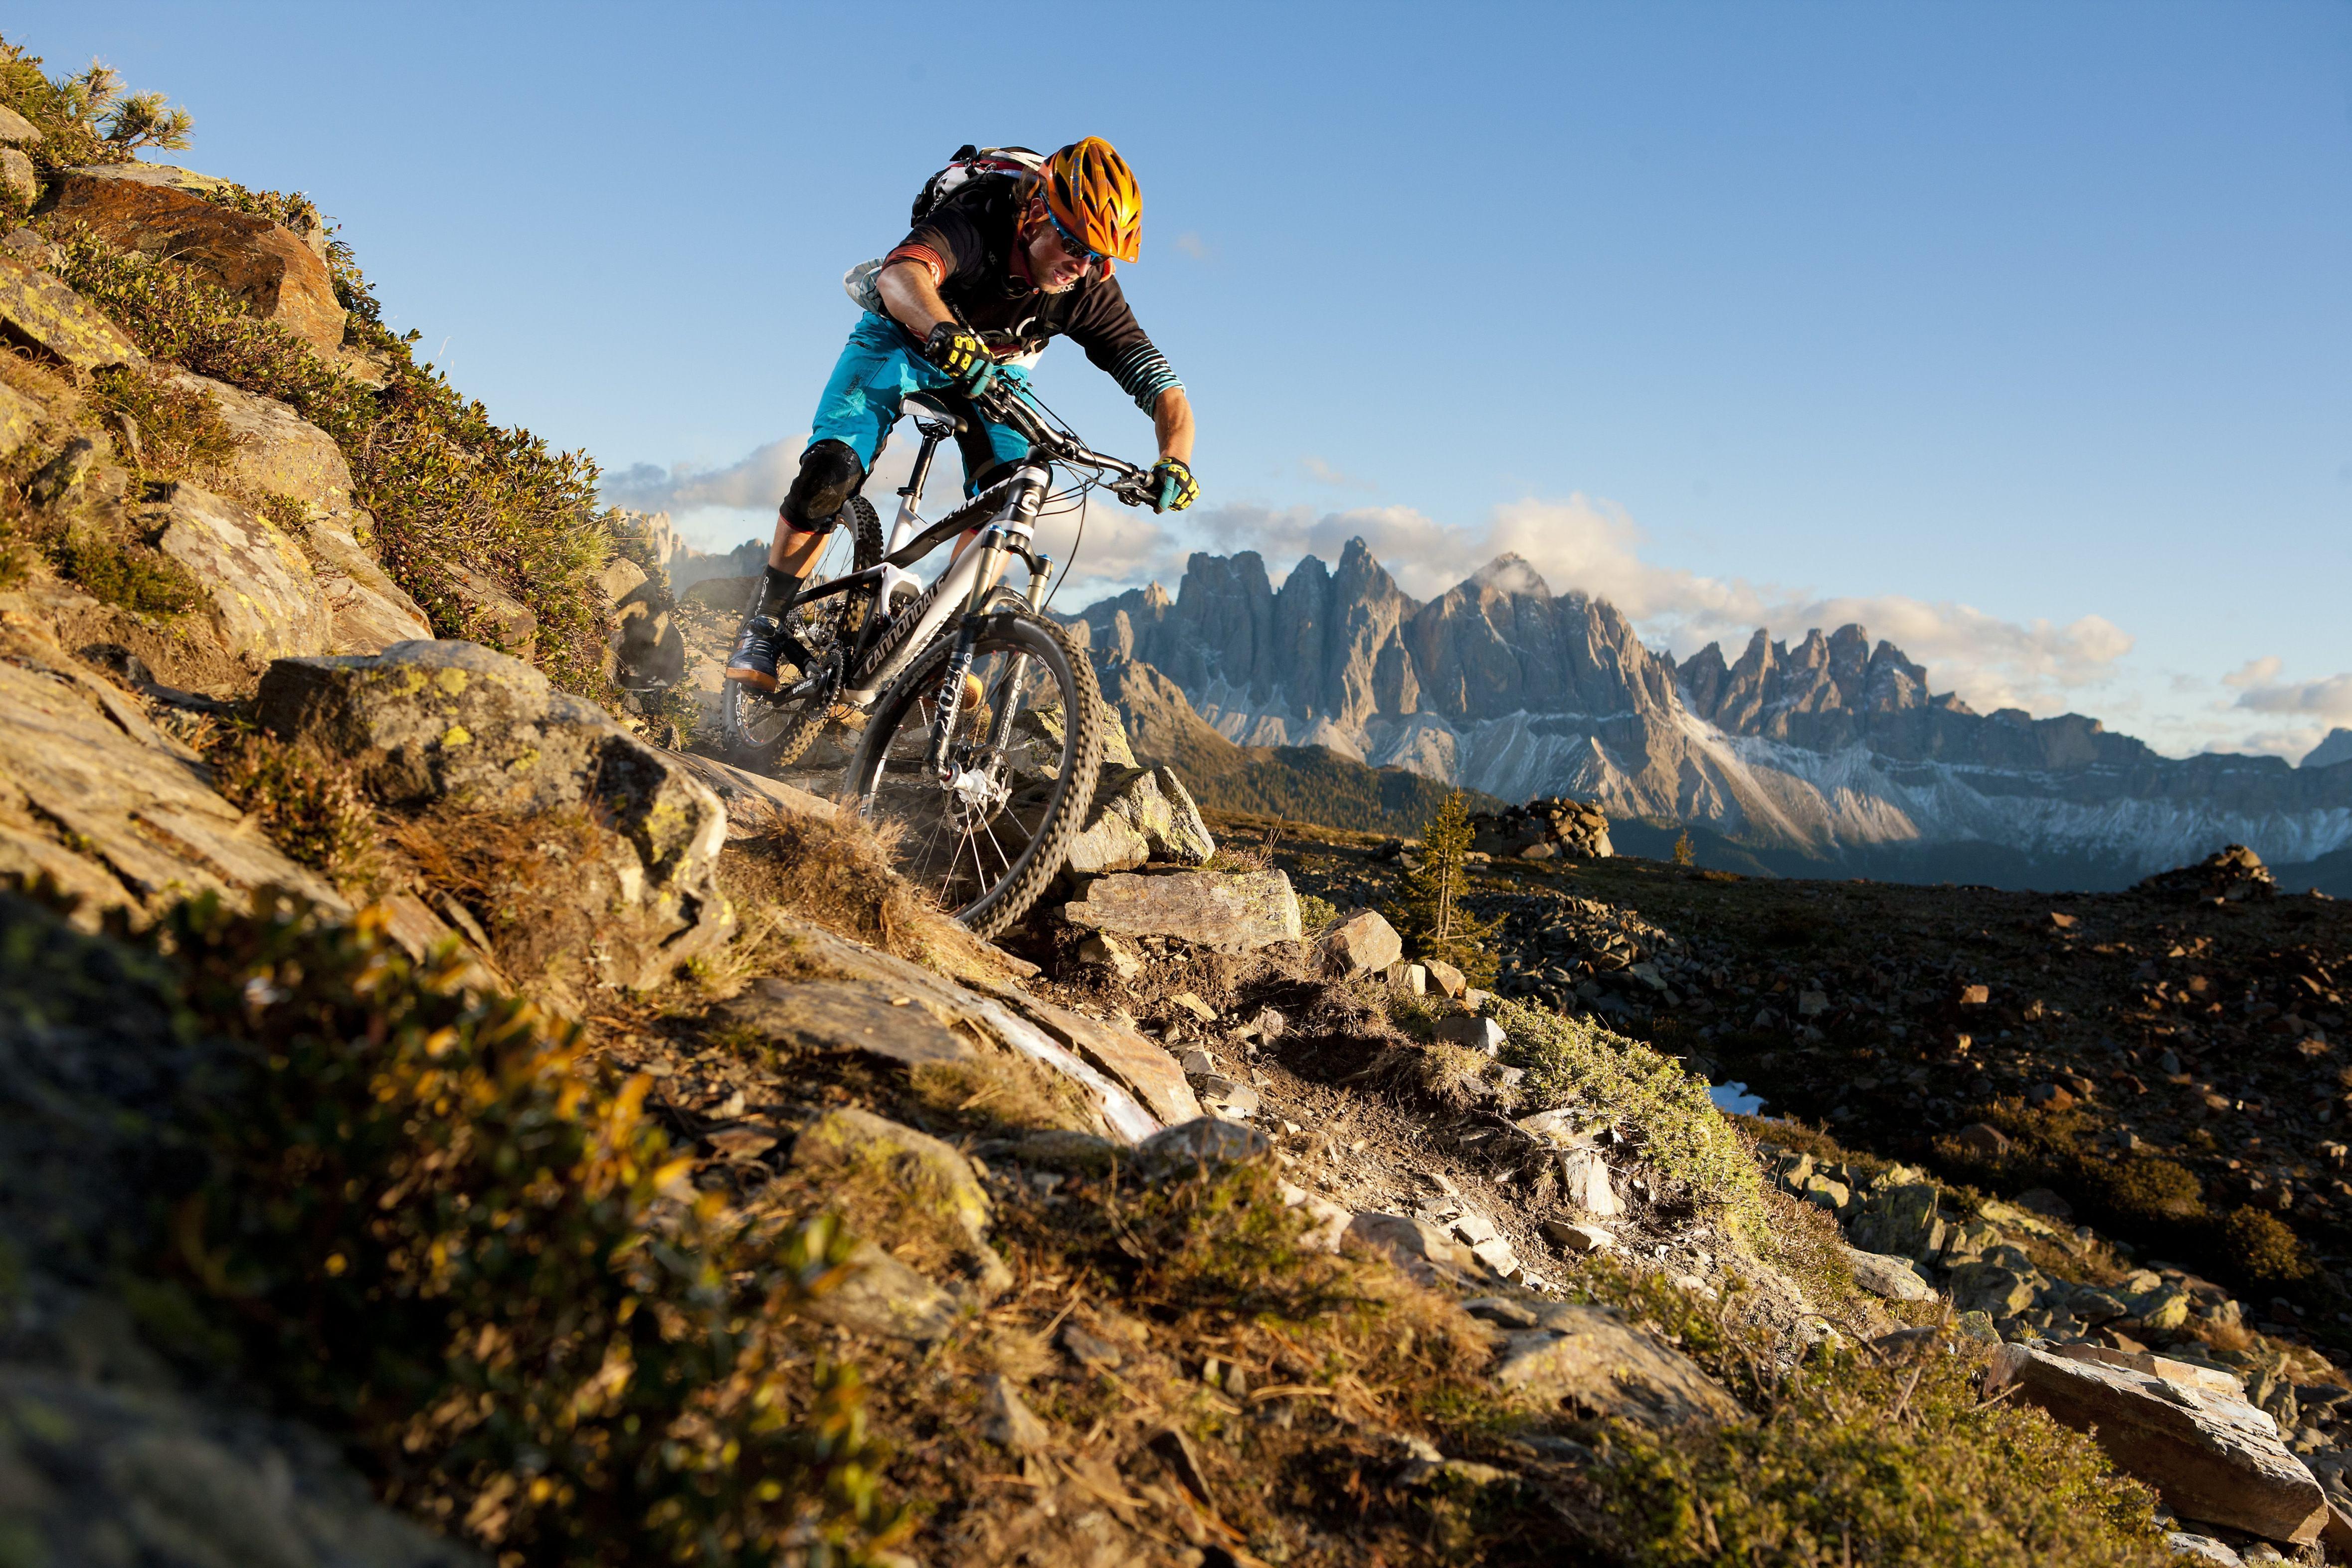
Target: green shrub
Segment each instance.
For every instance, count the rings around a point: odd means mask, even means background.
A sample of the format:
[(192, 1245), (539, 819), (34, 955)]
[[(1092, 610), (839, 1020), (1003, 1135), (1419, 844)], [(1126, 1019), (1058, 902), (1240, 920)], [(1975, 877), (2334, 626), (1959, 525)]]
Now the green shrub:
[(1718, 1213), (1726, 1224), (1754, 1246), (1767, 1240), (1762, 1180), (1755, 1156), (1739, 1134), (1712, 1104), (1706, 1082), (1644, 1044), (1615, 1035), (1590, 1022), (1499, 999), (1494, 1012), (1509, 1036), (1501, 1059), (1527, 1072), (1520, 1085), (1523, 1113), (1581, 1104), (1612, 1123), (1633, 1142), (1641, 1158), (1660, 1176), (1685, 1188), (1701, 1207)]
[(1981, 1403), (1977, 1395), (1978, 1360), (1948, 1337), (1896, 1364), (1882, 1364), (1856, 1352), (1817, 1356), (1780, 1383), (1760, 1420), (1703, 1432), (1659, 1433), (1618, 1425), (1597, 1478), (1621, 1562), (1649, 1568), (1728, 1563), (1755, 1565), (1937, 1564), (1938, 1568), (2025, 1568), (2038, 1564), (2158, 1566), (2172, 1560), (2152, 1515), (2153, 1493), (2116, 1471), (2091, 1438), (2016, 1402)]
[(2114, 1162), (2084, 1161), (2082, 1175), (2086, 1186), (2107, 1210), (2143, 1223), (2200, 1219), (2205, 1214), (2200, 1182), (2192, 1171), (2174, 1161), (2143, 1154)]
[(138, 431), (141, 471), (147, 476), (164, 479), (213, 475), (230, 462), (245, 440), (227, 425), (209, 391), (190, 392), (172, 384), (154, 370), (143, 367), (107, 367), (94, 373), (90, 401), (93, 408), (131, 419)]
[(184, 613), (200, 601), (201, 590), (187, 571), (177, 562), (149, 547), (125, 542), (95, 527), (76, 527), (59, 535), (50, 553), (59, 573), (74, 580), (94, 598), (139, 613), (163, 616)]
[(1442, 960), (1458, 967), (1474, 986), (1492, 985), (1498, 961), (1484, 944), (1500, 924), (1500, 919), (1475, 920), (1460, 902), (1468, 886), (1467, 855), (1475, 840), (1463, 792), (1450, 792), (1423, 831), (1423, 844), (1417, 867), (1409, 873), (1398, 895), (1381, 910), (1404, 941), (1407, 953), (1417, 958)]
[(1303, 936), (1311, 940), (1337, 920), (1340, 912), (1330, 901), (1311, 894), (1300, 895), (1298, 900)]
[(374, 865), (378, 827), (351, 767), (311, 747), (247, 731), (219, 746), (210, 756), (215, 788), (237, 809), (256, 816), (267, 835), (292, 859), (342, 883), (362, 877)]
[(270, 494), (262, 496), (256, 503), (255, 509), (273, 526), (298, 538), (306, 535), (311, 519), (309, 508), (303, 502), (285, 495)]
[(2220, 1236), (2222, 1250), (2233, 1264), (2255, 1280), (2269, 1283), (2291, 1282), (2309, 1278), (2315, 1270), (2302, 1242), (2294, 1230), (2272, 1214), (2249, 1206), (2240, 1206), (2221, 1221)]
[(226, 1045), (192, 1117), (210, 1152), (212, 1176), (180, 1209), (173, 1229), (184, 1279), (245, 1346), (248, 1367), (363, 1457), (387, 1500), (518, 1564), (771, 1562), (797, 1530), (823, 1563), (886, 1528), (857, 1377), (796, 1337), (795, 1308), (844, 1275), (850, 1239), (826, 1219), (789, 1227), (731, 1214), (720, 1195), (699, 1195), (642, 1106), (647, 1080), (613, 1086), (582, 1061), (579, 1032), (516, 1000), (464, 993), (456, 954), (414, 965), (384, 936), (380, 912), (336, 928), (293, 903), (266, 899), (243, 916), (205, 897), (168, 915), (163, 937), (194, 1025)]
[(2165, 1562), (2148, 1490), (2116, 1474), (2093, 1439), (2014, 1402), (1980, 1403), (1977, 1348), (1948, 1332), (1886, 1360), (1870, 1349), (1816, 1349), (1790, 1366), (1762, 1302), (1751, 1309), (1735, 1277), (1717, 1304), (1629, 1263), (1603, 1257), (1583, 1260), (1564, 1287), (1573, 1298), (1604, 1303), (1673, 1343), (1727, 1385), (1759, 1418), (1718, 1429), (1661, 1433), (1612, 1422), (1596, 1480), (1612, 1561), (1651, 1568), (1726, 1563), (1828, 1568), (1828, 1564), (1936, 1564), (1939, 1568), (2018, 1568), (2046, 1563), (2148, 1565)]
[(168, 109), (161, 93), (129, 93), (113, 69), (95, 62), (79, 74), (53, 79), (43, 71), (41, 57), (28, 55), (22, 47), (0, 40), (0, 102), (17, 111), (42, 131), (44, 137), (27, 151), (41, 170), (131, 162), (141, 148), (184, 149), (193, 122), (185, 110)]

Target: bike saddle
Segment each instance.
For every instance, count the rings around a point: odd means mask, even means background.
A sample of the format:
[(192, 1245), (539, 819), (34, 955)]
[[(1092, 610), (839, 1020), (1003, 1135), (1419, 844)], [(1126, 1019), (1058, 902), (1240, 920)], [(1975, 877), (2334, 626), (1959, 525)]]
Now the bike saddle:
[(970, 427), (968, 420), (951, 408), (936, 393), (919, 391), (907, 393), (902, 400), (903, 406), (931, 415), (949, 425), (953, 434), (963, 434)]

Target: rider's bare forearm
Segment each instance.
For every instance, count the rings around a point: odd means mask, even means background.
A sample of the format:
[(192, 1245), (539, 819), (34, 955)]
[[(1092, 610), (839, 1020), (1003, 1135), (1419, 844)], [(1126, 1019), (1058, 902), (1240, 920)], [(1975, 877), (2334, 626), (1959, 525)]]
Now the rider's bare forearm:
[(883, 269), (877, 279), (877, 289), (892, 318), (922, 340), (937, 324), (954, 319), (933, 282), (928, 268), (917, 262), (899, 262)]
[(1171, 387), (1160, 394), (1155, 404), (1153, 414), (1155, 432), (1161, 457), (1173, 458), (1189, 465), (1194, 444), (1194, 419), (1183, 389)]

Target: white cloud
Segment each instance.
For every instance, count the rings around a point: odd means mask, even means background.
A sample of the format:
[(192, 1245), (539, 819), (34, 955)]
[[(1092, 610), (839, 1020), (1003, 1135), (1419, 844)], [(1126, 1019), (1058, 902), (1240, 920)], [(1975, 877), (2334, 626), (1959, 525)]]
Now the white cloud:
[(2318, 727), (2291, 727), (2252, 731), (2234, 739), (2218, 739), (2206, 742), (2200, 749), (2209, 753), (2269, 755), (2280, 757), (2296, 763), (2326, 737), (2326, 728)]
[(2284, 669), (2284, 661), (2274, 654), (2251, 660), (2238, 670), (2221, 678), (2223, 685), (2241, 689), (2267, 686), (2275, 681)]
[(667, 470), (651, 464), (638, 464), (625, 470), (605, 472), (599, 485), (605, 503), (647, 512), (667, 511), (676, 515), (711, 509), (740, 511), (775, 507), (797, 470), (802, 439), (766, 443), (735, 463), (715, 469), (679, 464)]
[(1319, 456), (1310, 455), (1300, 458), (1300, 469), (1309, 477), (1324, 484), (1339, 487), (1375, 492), (1379, 487), (1377, 482), (1358, 477), (1339, 471)]
[[(747, 537), (770, 535), (778, 507), (797, 472), (805, 437), (765, 443), (734, 463), (713, 468), (681, 463), (667, 469), (647, 463), (605, 472), (599, 483), (603, 503), (639, 511), (670, 513), (683, 538), (695, 548), (721, 551)], [(862, 492), (882, 515), (886, 529), (898, 502), (894, 491), (905, 484), (919, 443), (911, 437), (889, 441)], [(938, 453), (927, 489), (926, 514), (940, 516), (940, 502), (960, 496), (962, 466), (951, 442)]]
[(2282, 661), (2274, 657), (2257, 660), (2225, 679), (2225, 684), (2241, 688), (2236, 706), (2267, 714), (2308, 716), (2312, 720), (2331, 723), (2352, 723), (2352, 672), (2314, 680), (2284, 682), (2276, 679), (2284, 668)]

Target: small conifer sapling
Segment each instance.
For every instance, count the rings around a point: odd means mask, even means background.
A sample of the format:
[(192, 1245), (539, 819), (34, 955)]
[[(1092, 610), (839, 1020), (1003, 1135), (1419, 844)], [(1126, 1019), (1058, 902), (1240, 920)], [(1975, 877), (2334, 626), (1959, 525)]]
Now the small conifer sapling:
[(1462, 791), (1450, 792), (1423, 831), (1423, 845), (1417, 867), (1409, 872), (1399, 895), (1382, 910), (1414, 957), (1451, 963), (1478, 986), (1491, 985), (1497, 967), (1496, 958), (1484, 946), (1502, 921), (1475, 919), (1460, 903), (1467, 885), (1468, 858), (1475, 836)]

